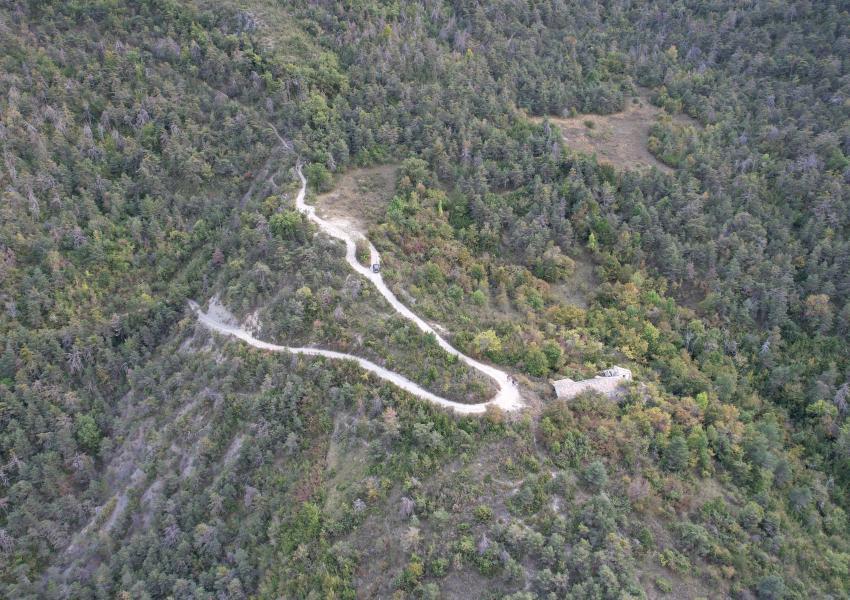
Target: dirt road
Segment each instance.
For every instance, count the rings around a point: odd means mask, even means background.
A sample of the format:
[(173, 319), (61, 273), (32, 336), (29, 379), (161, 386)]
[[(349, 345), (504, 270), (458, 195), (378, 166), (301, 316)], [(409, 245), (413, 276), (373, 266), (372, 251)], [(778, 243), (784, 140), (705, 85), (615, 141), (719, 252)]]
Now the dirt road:
[(506, 372), (476, 360), (458, 351), (431, 326), (405, 306), (386, 285), (380, 272), (373, 272), (371, 268), (361, 265), (356, 258), (356, 240), (364, 240), (369, 244), (372, 264), (380, 264), (380, 255), (374, 246), (348, 222), (338, 221), (331, 222), (318, 216), (314, 207), (305, 203), (307, 181), (299, 164), (297, 173), (301, 181), (301, 187), (296, 198), (296, 208), (316, 224), (322, 232), (344, 242), (346, 247), (346, 260), (351, 268), (371, 282), (398, 313), (414, 323), (423, 332), (434, 336), (441, 348), (458, 358), (471, 367), (491, 377), (499, 387), (498, 393), (488, 402), (476, 404), (464, 404), (435, 395), (405, 377), (357, 356), (309, 347), (291, 347), (274, 344), (257, 339), (238, 324), (228, 312), (214, 298), (210, 303), (209, 312), (203, 312), (195, 302), (190, 303), (202, 324), (215, 331), (236, 337), (254, 347), (271, 351), (292, 353), (355, 361), (363, 368), (420, 398), (465, 414), (483, 413), (488, 405), (494, 405), (505, 411), (517, 410), (523, 406), (518, 387)]

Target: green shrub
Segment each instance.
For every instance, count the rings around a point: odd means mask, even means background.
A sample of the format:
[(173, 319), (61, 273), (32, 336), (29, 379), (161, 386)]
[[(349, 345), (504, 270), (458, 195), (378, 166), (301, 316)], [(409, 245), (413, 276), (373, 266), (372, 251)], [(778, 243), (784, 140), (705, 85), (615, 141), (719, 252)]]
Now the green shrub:
[(546, 354), (536, 345), (531, 345), (526, 352), (524, 360), (525, 370), (530, 374), (537, 377), (543, 377), (549, 372), (549, 361)]
[(669, 471), (682, 471), (688, 467), (690, 456), (689, 449), (686, 441), (681, 435), (673, 435), (668, 444), (664, 449), (662, 457), (662, 465)]
[(759, 582), (757, 588), (758, 596), (760, 600), (781, 600), (786, 597), (787, 591), (784, 580), (781, 576), (774, 574), (763, 577)]
[(333, 179), (331, 174), (325, 166), (319, 163), (312, 163), (303, 168), (304, 174), (311, 186), (318, 192), (325, 192), (330, 191), (333, 187)]
[(476, 507), (474, 511), (475, 518), (480, 522), (486, 522), (491, 520), (493, 515), (493, 510), (488, 506), (483, 504)]
[(415, 554), (413, 554), (403, 570), (401, 578), (402, 587), (411, 588), (418, 584), (424, 573), (424, 565), (420, 557)]
[(667, 568), (674, 572), (681, 573), (685, 573), (689, 571), (691, 567), (690, 561), (686, 556), (671, 548), (667, 548), (658, 555), (659, 564), (662, 566)]
[(580, 480), (590, 489), (597, 491), (606, 485), (608, 481), (608, 477), (607, 470), (604, 463), (599, 460), (594, 460), (586, 465), (581, 471)]
[(96, 421), (90, 414), (79, 414), (76, 420), (76, 438), (82, 449), (91, 454), (96, 454), (100, 447), (101, 433)]
[(273, 215), (269, 221), (269, 227), (272, 233), (277, 237), (283, 239), (294, 239), (296, 236), (302, 223), (302, 216), (298, 211), (292, 210), (284, 210)]
[(763, 508), (754, 502), (748, 502), (740, 512), (739, 519), (741, 526), (750, 531), (754, 531), (760, 524), (764, 517), (764, 512)]

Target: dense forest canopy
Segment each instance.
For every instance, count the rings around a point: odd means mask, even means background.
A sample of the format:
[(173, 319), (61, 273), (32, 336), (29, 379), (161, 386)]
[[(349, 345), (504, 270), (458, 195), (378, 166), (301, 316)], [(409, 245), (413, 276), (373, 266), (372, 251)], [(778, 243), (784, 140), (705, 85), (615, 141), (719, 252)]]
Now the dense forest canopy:
[[(368, 597), (631, 597), (839, 598), (850, 594), (850, 351), (850, 8), (840, 1), (473, 2), (114, 0), (83, 2), (10, 0), (0, 7), (0, 596), (13, 598)], [(480, 402), (493, 387), (393, 313), (374, 290), (346, 268), (340, 245), (320, 234), (293, 206), (295, 165), (303, 163), (312, 198), (358, 167), (393, 164), (396, 180), (369, 232), (390, 285), (422, 316), (445, 327), (458, 349), (518, 374), (528, 405), (522, 412), (461, 418), (428, 405), (346, 363), (257, 352), (199, 328), (186, 302), (219, 296), (240, 318), (258, 318), (265, 339), (344, 350), (380, 363), (449, 398)], [(648, 126), (647, 148), (670, 172), (608, 165), (565, 145), (550, 117), (617, 114), (638, 94), (646, 94), (663, 115)], [(589, 376), (615, 363), (631, 367), (637, 380), (615, 400), (589, 394), (568, 402), (555, 400), (548, 379)]]

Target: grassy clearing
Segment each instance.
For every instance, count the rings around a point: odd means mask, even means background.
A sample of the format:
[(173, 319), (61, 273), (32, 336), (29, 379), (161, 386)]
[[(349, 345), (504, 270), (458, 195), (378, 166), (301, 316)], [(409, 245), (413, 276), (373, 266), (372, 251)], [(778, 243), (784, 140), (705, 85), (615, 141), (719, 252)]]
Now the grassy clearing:
[[(669, 118), (664, 110), (651, 104), (646, 93), (628, 100), (624, 111), (608, 115), (586, 114), (565, 118), (550, 116), (545, 118), (560, 128), (565, 142), (569, 147), (579, 152), (596, 155), (600, 163), (609, 163), (618, 168), (645, 170), (654, 167), (666, 173), (672, 173), (673, 169), (661, 162), (650, 153), (648, 146), (650, 127), (663, 118)], [(678, 114), (672, 120), (691, 123), (691, 119)], [(534, 122), (542, 122), (544, 117), (534, 117)]]
[(387, 206), (394, 192), (398, 165), (389, 164), (373, 167), (353, 169), (339, 176), (334, 189), (327, 193), (320, 195), (314, 200), (320, 217), (332, 220), (343, 220), (349, 222), (358, 230), (365, 233), (373, 226), (383, 220)]

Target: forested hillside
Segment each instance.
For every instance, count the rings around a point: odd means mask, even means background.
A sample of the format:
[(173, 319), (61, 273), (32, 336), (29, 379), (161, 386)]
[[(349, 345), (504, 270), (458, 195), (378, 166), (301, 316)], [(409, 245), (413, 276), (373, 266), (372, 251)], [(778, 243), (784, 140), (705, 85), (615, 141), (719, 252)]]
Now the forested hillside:
[[(850, 594), (850, 54), (850, 8), (843, 2), (532, 2), (187, 0), (9, 1), (0, 7), (0, 596), (12, 598), (439, 598), (841, 598)], [(374, 361), (449, 399), (478, 403), (493, 395), (494, 385), (392, 311), (378, 292), (345, 265), (342, 246), (316, 229), (293, 205), (296, 164), (303, 164), (312, 201), (356, 167), (392, 164), (396, 179), (390, 198), (372, 198), (368, 236), (382, 254), (382, 272), (399, 299), (441, 328), (460, 351), (514, 373), (525, 401), (522, 411), (461, 417), (430, 405), (346, 362), (258, 351), (202, 328), (187, 303), (216, 297), (270, 342), (339, 350)], [(620, 112), (637, 93), (647, 95), (662, 113), (650, 126), (647, 149), (671, 169), (632, 170), (571, 149), (548, 118)], [(549, 379), (588, 377), (616, 363), (633, 369), (636, 380), (614, 399), (590, 393), (570, 401), (556, 400)]]

